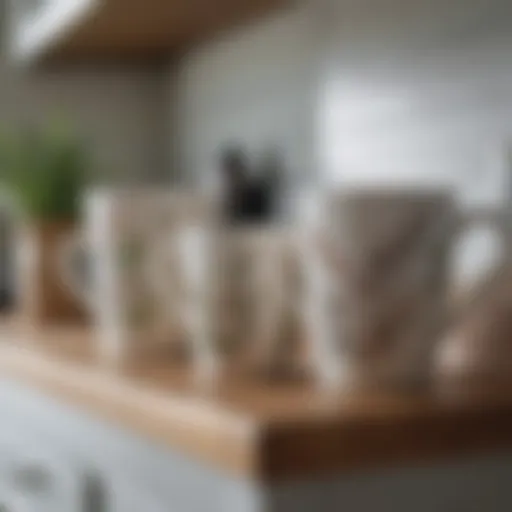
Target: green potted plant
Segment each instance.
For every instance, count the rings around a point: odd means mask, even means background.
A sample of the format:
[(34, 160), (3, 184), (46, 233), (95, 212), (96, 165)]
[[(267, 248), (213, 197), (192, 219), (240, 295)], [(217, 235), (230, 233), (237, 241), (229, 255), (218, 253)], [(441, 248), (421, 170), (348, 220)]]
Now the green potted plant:
[(89, 158), (82, 140), (71, 131), (61, 128), (47, 127), (24, 129), (0, 136), (0, 176), (6, 189), (10, 192), (20, 220), (18, 232), (17, 265), (19, 272), (16, 281), (16, 288), (20, 309), (35, 323), (48, 323), (79, 318), (83, 313), (77, 302), (63, 284), (59, 267), (59, 251), (66, 238), (76, 229), (80, 206), (80, 200), (89, 167)]

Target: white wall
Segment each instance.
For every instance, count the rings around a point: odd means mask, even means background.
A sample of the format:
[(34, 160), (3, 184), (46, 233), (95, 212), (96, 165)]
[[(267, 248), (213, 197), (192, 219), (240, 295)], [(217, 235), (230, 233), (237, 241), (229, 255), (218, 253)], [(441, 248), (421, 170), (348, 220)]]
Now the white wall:
[(331, 181), (399, 180), (408, 179), (453, 185), (470, 201), (495, 201), (503, 192), (504, 157), (507, 144), (512, 143), (512, 95), (509, 91), (512, 80), (512, 22), (511, 10), (504, 0), (317, 0), (242, 28), (202, 45), (183, 57), (169, 75), (174, 133), (181, 162), (185, 171), (201, 175), (209, 169), (216, 149), (225, 141), (242, 140), (255, 149), (269, 141), (282, 141), (297, 174), (319, 168), (315, 157), (320, 156), (324, 176)]
[(202, 45), (187, 54), (170, 70), (171, 103), (175, 106), (172, 115), (178, 152), (176, 166), (201, 180), (206, 179), (213, 172), (220, 147), (225, 143), (238, 142), (244, 143), (252, 154), (256, 154), (270, 144), (278, 144), (284, 149), (288, 167), (299, 180), (317, 172), (314, 143), (314, 106), (318, 74), (315, 70), (318, 47), (314, 21), (316, 15), (309, 8), (298, 6), (257, 21), (250, 25), (222, 35), (215, 40)]
[(352, 3), (340, 1), (336, 9), (331, 9), (332, 37), (326, 49), (324, 65), (325, 83), (323, 92), (324, 117), (322, 150), (327, 174), (334, 181), (407, 179), (454, 185), (470, 201), (498, 200), (502, 193), (500, 167), (507, 145), (512, 143), (512, 9), (502, 0), (362, 0)]

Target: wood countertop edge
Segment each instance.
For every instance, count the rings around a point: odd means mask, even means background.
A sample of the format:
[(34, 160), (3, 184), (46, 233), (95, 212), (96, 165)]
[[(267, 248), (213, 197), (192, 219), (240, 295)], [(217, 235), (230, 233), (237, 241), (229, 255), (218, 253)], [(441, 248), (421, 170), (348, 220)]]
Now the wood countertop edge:
[(258, 425), (250, 419), (199, 397), (192, 398), (160, 393), (156, 390), (141, 387), (120, 376), (112, 375), (56, 360), (20, 346), (13, 345), (0, 347), (0, 372), (6, 376), (30, 385), (65, 403), (78, 406), (115, 424), (190, 455), (208, 464), (234, 475), (252, 478), (258, 477), (258, 462), (259, 432)]
[(469, 409), (450, 414), (391, 417), (387, 420), (375, 421), (345, 420), (292, 425), (293, 428), (274, 426), (265, 433), (261, 448), (261, 471), (268, 481), (290, 481), (337, 476), (359, 471), (412, 467), (447, 463), (496, 454), (512, 453), (512, 406), (507, 408)]
[(342, 413), (319, 415), (287, 416), (263, 419), (249, 409), (244, 412), (234, 410), (222, 402), (199, 396), (188, 396), (159, 390), (122, 376), (52, 357), (42, 351), (20, 345), (7, 343), (0, 346), (0, 373), (30, 385), (66, 403), (79, 406), (99, 417), (189, 455), (219, 470), (238, 477), (264, 483), (275, 483), (333, 476), (356, 470), (413, 466), (437, 462), (460, 460), (469, 457), (512, 450), (512, 394), (504, 393), (495, 400), (474, 400), (443, 403), (415, 400), (377, 407), (348, 408)]

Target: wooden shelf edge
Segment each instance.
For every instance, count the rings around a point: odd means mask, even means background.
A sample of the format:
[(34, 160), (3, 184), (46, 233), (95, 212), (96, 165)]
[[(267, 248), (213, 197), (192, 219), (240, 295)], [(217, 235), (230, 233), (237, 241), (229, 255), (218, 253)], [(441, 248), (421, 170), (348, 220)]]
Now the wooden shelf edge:
[(242, 478), (267, 484), (339, 476), (347, 472), (450, 462), (466, 458), (512, 450), (512, 385), (490, 395), (470, 393), (462, 398), (458, 395), (449, 398), (385, 396), (353, 397), (338, 400), (324, 408), (315, 401), (319, 396), (296, 389), (268, 394), (270, 389), (251, 383), (230, 381), (228, 387), (242, 387), (241, 393), (210, 395), (180, 391), (166, 372), (151, 373), (152, 378), (134, 378), (103, 369), (90, 362), (69, 361), (34, 346), (3, 342), (0, 346), (0, 373), (35, 387), (64, 402), (82, 407), (92, 414), (184, 453), (218, 470)]
[[(126, 64), (133, 60), (135, 65), (154, 62), (160, 63), (182, 53), (186, 49), (224, 32), (253, 21), (292, 4), (292, 0), (248, 0), (241, 2), (234, 0), (225, 0), (192, 2), (185, 0), (74, 0), (78, 7), (67, 16), (62, 15), (62, 22), (47, 26), (43, 23), (47, 17), (52, 22), (52, 4), (48, 9), (47, 16), (42, 12), (40, 26), (45, 30), (32, 29), (34, 37), (19, 38), (18, 51), (13, 52), (14, 57), (32, 66), (57, 67), (85, 63), (89, 65), (96, 62), (101, 63)], [(61, 2), (58, 6), (67, 4)]]
[(155, 390), (140, 387), (121, 377), (99, 371), (93, 371), (52, 359), (27, 348), (15, 346), (0, 346), (0, 372), (4, 375), (33, 386), (66, 403), (83, 407), (89, 412), (118, 425), (197, 458), (202, 461), (233, 474), (254, 477), (257, 473), (257, 451), (259, 432), (256, 423), (247, 418), (202, 399), (172, 395), (164, 395)]

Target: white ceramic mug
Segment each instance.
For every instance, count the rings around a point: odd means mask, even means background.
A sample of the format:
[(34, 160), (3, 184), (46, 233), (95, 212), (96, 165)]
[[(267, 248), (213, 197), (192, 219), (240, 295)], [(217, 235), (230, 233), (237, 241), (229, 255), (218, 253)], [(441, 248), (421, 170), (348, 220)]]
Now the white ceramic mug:
[[(185, 323), (186, 336), (191, 347), (199, 378), (207, 382), (219, 374), (224, 365), (233, 362), (241, 369), (252, 365), (261, 368), (274, 366), (283, 334), (283, 326), (290, 314), (295, 297), (291, 296), (290, 278), (287, 270), (292, 249), (291, 232), (279, 229), (247, 226), (234, 228), (204, 222), (183, 225), (176, 233), (170, 235), (156, 251), (160, 254), (167, 252), (168, 261), (177, 261), (182, 273), (180, 282), (183, 291), (178, 310)], [(159, 268), (155, 266), (155, 275), (163, 276), (164, 261)], [(160, 280), (160, 287), (165, 281), (168, 277)]]
[[(69, 240), (62, 251), (61, 266), (64, 280), (71, 290), (88, 305), (95, 327), (101, 355), (108, 361), (118, 361), (134, 350), (161, 343), (171, 343), (179, 330), (176, 319), (168, 314), (172, 306), (162, 301), (162, 297), (153, 286), (152, 276), (154, 247), (175, 230), (187, 215), (197, 198), (183, 191), (135, 187), (94, 189), (86, 193), (84, 203), (84, 228)], [(82, 276), (72, 262), (85, 254), (89, 261), (89, 276)], [(179, 289), (171, 286), (165, 297), (179, 293)], [(174, 273), (179, 276), (179, 269), (175, 266)]]
[(329, 385), (347, 384), (357, 386), (388, 384), (411, 385), (426, 381), (436, 343), (448, 323), (450, 312), (448, 300), (452, 251), (461, 234), (476, 223), (490, 224), (503, 233), (504, 217), (501, 211), (480, 211), (467, 215), (458, 210), (453, 196), (449, 192), (406, 188), (385, 190), (366, 188), (312, 196), (302, 210), (304, 214), (299, 245), (305, 281), (304, 313), (315, 369), (320, 382)]

